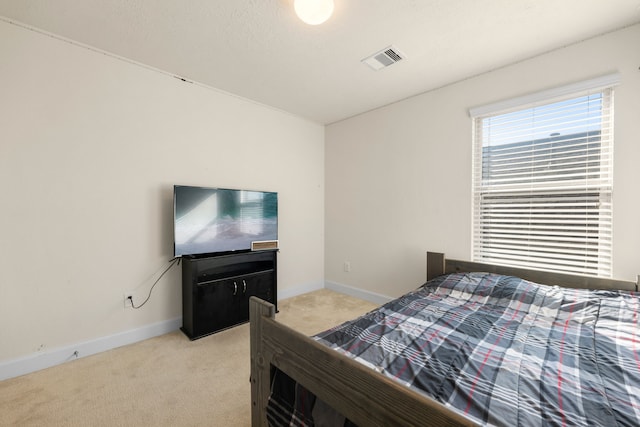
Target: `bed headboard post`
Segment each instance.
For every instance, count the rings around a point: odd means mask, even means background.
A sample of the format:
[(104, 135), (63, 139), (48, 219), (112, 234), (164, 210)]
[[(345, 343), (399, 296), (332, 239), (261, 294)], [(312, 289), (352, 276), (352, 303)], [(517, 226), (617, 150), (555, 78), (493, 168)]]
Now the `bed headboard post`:
[(553, 286), (559, 286), (571, 288), (620, 290), (640, 292), (640, 275), (637, 275), (635, 282), (623, 280), (591, 276), (575, 275), (564, 273), (536, 270), (492, 264), (450, 259), (445, 259), (445, 253), (427, 252), (427, 281), (442, 274), (466, 272), (483, 272), (517, 277), (538, 283)]
[(427, 281), (445, 273), (445, 253), (427, 252), (426, 258), (427, 270)]

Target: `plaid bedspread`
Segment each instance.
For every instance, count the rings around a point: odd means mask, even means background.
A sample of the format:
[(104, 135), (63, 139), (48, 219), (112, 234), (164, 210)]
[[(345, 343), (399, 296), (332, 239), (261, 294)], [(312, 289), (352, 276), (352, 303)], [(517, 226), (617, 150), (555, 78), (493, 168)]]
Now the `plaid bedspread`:
[[(317, 340), (358, 361), (437, 400), (481, 424), (504, 426), (640, 426), (640, 330), (638, 324), (639, 295), (622, 291), (577, 290), (539, 285), (518, 278), (480, 273), (468, 273), (442, 276), (370, 313), (317, 335)], [(303, 398), (307, 405), (302, 411), (310, 416), (300, 416), (301, 412), (294, 409), (290, 425), (313, 425), (314, 397)], [(274, 395), (274, 405), (280, 408), (287, 406)], [(305, 392), (292, 390), (294, 402)]]

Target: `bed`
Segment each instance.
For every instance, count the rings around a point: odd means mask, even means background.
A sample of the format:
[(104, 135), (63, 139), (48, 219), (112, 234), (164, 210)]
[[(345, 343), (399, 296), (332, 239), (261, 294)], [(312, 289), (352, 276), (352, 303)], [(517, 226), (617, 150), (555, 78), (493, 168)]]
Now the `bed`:
[[(250, 304), (252, 426), (264, 426), (286, 399), (275, 393), (277, 382), (284, 378), (286, 388), (295, 387), (295, 404), (304, 407), (310, 401), (318, 407), (321, 419), (338, 415), (349, 420), (343, 425), (376, 426), (566, 425), (640, 425), (640, 341), (637, 315), (639, 302), (636, 282), (577, 276), (511, 268), (446, 259), (442, 253), (427, 252), (427, 284), (370, 313), (310, 338), (276, 322), (274, 306), (254, 297)], [(292, 425), (313, 425), (313, 417), (306, 418), (297, 413)], [(389, 329), (392, 335), (378, 332)], [(426, 328), (416, 333), (418, 326)]]

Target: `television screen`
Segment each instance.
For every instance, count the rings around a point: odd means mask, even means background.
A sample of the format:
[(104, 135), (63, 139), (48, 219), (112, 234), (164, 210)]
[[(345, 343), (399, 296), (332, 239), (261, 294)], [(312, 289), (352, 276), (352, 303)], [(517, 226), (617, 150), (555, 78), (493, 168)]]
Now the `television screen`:
[(277, 193), (273, 192), (180, 186), (174, 186), (174, 256), (180, 256), (244, 250), (250, 250), (252, 241), (277, 240), (278, 236), (278, 202)]

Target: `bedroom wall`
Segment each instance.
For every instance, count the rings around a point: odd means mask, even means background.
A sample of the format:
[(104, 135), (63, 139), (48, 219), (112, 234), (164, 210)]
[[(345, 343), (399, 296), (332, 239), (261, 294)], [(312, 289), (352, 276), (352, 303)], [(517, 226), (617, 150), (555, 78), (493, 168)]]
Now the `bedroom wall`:
[[(45, 364), (53, 364), (73, 358), (73, 349), (80, 348), (80, 356), (106, 345), (143, 338), (157, 324), (160, 331), (181, 326), (181, 294), (180, 267), (175, 267), (157, 284), (147, 305), (140, 310), (124, 309), (123, 294), (132, 291), (136, 304), (142, 302), (172, 256), (172, 190), (174, 184), (229, 187), (279, 192), (279, 292), (281, 297), (323, 286), (324, 126), (250, 101), (176, 79), (172, 76), (0, 20), (0, 192), (1, 196), (0, 249), (0, 373), (14, 373), (20, 365), (54, 353)], [(104, 339), (112, 342), (89, 346)]]
[[(615, 72), (620, 72), (622, 81), (615, 93), (614, 254), (614, 277), (634, 281), (640, 272), (640, 203), (637, 186), (640, 181), (640, 70), (640, 24), (591, 39), (357, 116), (328, 126), (325, 144), (326, 179), (325, 218), (325, 278), (330, 286), (356, 288), (370, 293), (397, 296), (423, 283), (425, 275), (425, 250), (436, 250), (458, 259), (471, 259), (471, 120), (468, 115), (469, 108)], [(381, 71), (392, 77), (394, 71), (392, 67)], [(344, 262), (350, 262), (351, 272), (345, 272)]]

